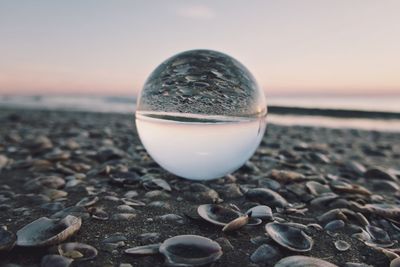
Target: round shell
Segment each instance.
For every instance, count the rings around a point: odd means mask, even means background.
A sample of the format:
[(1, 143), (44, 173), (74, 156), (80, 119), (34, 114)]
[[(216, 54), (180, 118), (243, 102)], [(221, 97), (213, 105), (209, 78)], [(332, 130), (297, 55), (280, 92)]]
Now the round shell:
[(208, 264), (213, 262), (217, 260), (221, 257), (223, 253), (220, 245), (216, 242), (204, 237), (195, 235), (180, 235), (168, 239), (163, 242), (159, 249), (160, 253), (166, 257), (166, 261), (167, 265), (174, 266), (200, 266)]
[(306, 234), (300, 229), (290, 224), (281, 223), (275, 222), (266, 224), (265, 228), (269, 236), (276, 242), (280, 245), (290, 250), (299, 252), (303, 252), (310, 251), (313, 245), (313, 241), (311, 237)]

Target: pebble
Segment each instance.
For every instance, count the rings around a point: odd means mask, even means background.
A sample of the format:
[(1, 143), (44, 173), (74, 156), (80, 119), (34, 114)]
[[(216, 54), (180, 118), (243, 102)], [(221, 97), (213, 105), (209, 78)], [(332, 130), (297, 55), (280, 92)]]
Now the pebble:
[(259, 247), (253, 253), (250, 257), (251, 261), (258, 264), (267, 264), (281, 258), (282, 256), (278, 249), (272, 246), (267, 244), (264, 244)]

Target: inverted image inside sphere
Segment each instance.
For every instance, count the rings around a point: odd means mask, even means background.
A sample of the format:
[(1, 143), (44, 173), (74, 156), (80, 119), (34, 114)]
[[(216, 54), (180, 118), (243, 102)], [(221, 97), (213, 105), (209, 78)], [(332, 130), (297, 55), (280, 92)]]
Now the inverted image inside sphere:
[(139, 97), (137, 110), (148, 112), (185, 113), (191, 114), (214, 115), (244, 117), (258, 117), (266, 114), (266, 107), (264, 93), (258, 86), (254, 78), (248, 70), (239, 62), (233, 58), (222, 53), (208, 50), (192, 50), (175, 55), (168, 59), (156, 68), (151, 74), (147, 80)]

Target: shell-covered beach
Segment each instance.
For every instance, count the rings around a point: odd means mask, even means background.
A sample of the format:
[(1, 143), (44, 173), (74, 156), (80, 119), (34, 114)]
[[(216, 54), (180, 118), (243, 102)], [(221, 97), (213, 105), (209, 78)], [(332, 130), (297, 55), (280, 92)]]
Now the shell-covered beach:
[[(315, 266), (385, 266), (399, 266), (400, 244), (400, 133), (293, 126), (289, 127), (268, 124), (266, 133), (254, 156), (239, 170), (223, 178), (204, 182), (189, 181), (167, 173), (152, 160), (141, 145), (135, 127), (134, 115), (1, 108), (0, 113), (0, 225), (0, 265), (9, 266), (148, 266), (162, 266), (165, 262), (165, 254), (133, 255), (129, 252), (136, 247), (162, 243), (169, 238), (181, 235), (198, 235), (217, 242), (223, 254), (214, 262), (208, 264), (214, 266), (295, 266), (306, 266), (314, 261)], [(228, 210), (238, 222), (228, 231), (221, 230), (230, 222), (219, 217), (219, 210)], [(37, 220), (33, 231), (27, 226)]]

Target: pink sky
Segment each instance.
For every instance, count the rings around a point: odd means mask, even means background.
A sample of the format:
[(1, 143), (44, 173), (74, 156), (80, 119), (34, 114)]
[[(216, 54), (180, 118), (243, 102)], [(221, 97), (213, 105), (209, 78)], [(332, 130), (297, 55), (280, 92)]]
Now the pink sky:
[(400, 94), (400, 15), (400, 1), (350, 0), (322, 1), (315, 0), (283, 1), (188, 1), (78, 1), (53, 1), (49, 0), (25, 2), (6, 0), (0, 2), (0, 94), (77, 94), (128, 95), (136, 94), (152, 70), (165, 59), (179, 52), (197, 48), (205, 48), (224, 52), (236, 58), (249, 68), (268, 95), (307, 94)]

